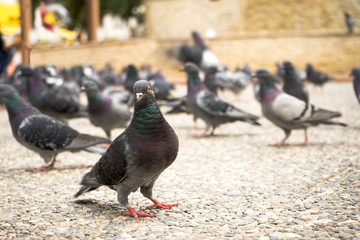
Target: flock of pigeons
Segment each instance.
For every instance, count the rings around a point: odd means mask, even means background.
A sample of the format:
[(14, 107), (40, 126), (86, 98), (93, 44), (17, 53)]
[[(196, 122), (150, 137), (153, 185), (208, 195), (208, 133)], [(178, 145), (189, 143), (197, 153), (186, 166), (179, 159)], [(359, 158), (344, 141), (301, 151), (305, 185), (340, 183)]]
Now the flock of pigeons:
[[(7, 110), (13, 135), (20, 144), (37, 153), (44, 159), (46, 165), (29, 171), (35, 172), (52, 170), (58, 153), (65, 151), (77, 152), (82, 150), (100, 154), (101, 158), (83, 178), (81, 182), (82, 186), (76, 197), (105, 185), (116, 191), (118, 195), (118, 200), (129, 212), (124, 214), (135, 217), (153, 217), (146, 213), (136, 211), (128, 204), (128, 195), (140, 188), (141, 193), (154, 203), (149, 208), (155, 207), (167, 209), (178, 204), (162, 204), (152, 197), (152, 189), (159, 175), (176, 159), (179, 143), (176, 133), (164, 118), (159, 106), (167, 105), (172, 109), (165, 114), (173, 114), (185, 112), (193, 115), (195, 121), (200, 118), (207, 124), (203, 133), (197, 137), (211, 136), (219, 125), (236, 121), (242, 121), (259, 127), (258, 116), (246, 112), (223, 100), (217, 95), (219, 90), (230, 89), (237, 95), (252, 81), (254, 88), (255, 98), (261, 103), (263, 116), (285, 131), (285, 138), (274, 146), (284, 145), (292, 130), (303, 129), (305, 133), (305, 140), (303, 144), (308, 144), (307, 127), (323, 124), (346, 126), (346, 124), (333, 120), (342, 113), (319, 108), (309, 103), (309, 96), (304, 84), (304, 78), (320, 86), (333, 79), (329, 76), (316, 70), (308, 63), (305, 73), (295, 69), (291, 62), (286, 61), (279, 65), (276, 75), (271, 74), (266, 68), (258, 68), (253, 75), (248, 65), (233, 72), (221, 67), (217, 57), (208, 48), (198, 33), (193, 32), (194, 46), (183, 45), (178, 50), (178, 59), (184, 63), (183, 70), (187, 77), (187, 95), (176, 99), (171, 97), (171, 91), (174, 87), (165, 78), (160, 71), (152, 72), (151, 66), (144, 66), (139, 70), (133, 65), (126, 66), (120, 75), (115, 74), (110, 65), (98, 72), (90, 65), (75, 66), (69, 69), (58, 69), (52, 65), (37, 67), (18, 66), (12, 76), (4, 80), (0, 85), (0, 100)], [(78, 132), (67, 124), (68, 120), (76, 117), (87, 117), (93, 125), (103, 129), (107, 138), (100, 137)], [(360, 104), (360, 68), (354, 68), (351, 73), (354, 78), (354, 89)], [(111, 142), (111, 131), (117, 128), (127, 128), (117, 137)], [(88, 105), (83, 107), (80, 102), (80, 95), (83, 90), (86, 94)]]

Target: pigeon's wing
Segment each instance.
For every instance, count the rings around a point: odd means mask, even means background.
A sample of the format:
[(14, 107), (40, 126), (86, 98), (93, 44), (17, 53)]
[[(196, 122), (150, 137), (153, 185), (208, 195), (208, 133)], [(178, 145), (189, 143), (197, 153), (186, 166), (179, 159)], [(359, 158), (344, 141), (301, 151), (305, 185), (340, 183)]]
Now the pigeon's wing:
[(46, 109), (52, 110), (61, 113), (73, 113), (78, 111), (79, 109), (79, 104), (78, 99), (75, 98), (72, 92), (68, 89), (64, 87), (57, 87), (59, 88), (48, 89), (47, 91), (43, 91), (38, 98), (40, 106), (41, 106)]
[(284, 121), (290, 122), (293, 121), (304, 121), (310, 117), (312, 109), (313, 106), (302, 101), (290, 95), (285, 93), (280, 93), (274, 100), (271, 106), (271, 113), (278, 118)]
[(128, 143), (127, 145), (126, 135), (124, 131), (119, 137), (115, 139), (108, 149), (106, 153), (99, 161), (94, 167), (93, 171), (95, 171), (97, 180), (100, 184), (109, 186), (116, 185), (121, 182), (126, 178), (127, 159), (131, 158)]
[(215, 84), (221, 88), (225, 88), (232, 89), (233, 85), (233, 84), (230, 80), (231, 77), (231, 73), (227, 71), (222, 71), (224, 72), (219, 72), (215, 74)]
[(221, 100), (220, 98), (208, 91), (201, 91), (196, 97), (196, 105), (201, 109), (209, 114), (213, 115), (214, 116), (225, 116), (233, 118), (248, 118), (257, 119), (258, 117), (254, 115), (244, 112), (232, 105), (228, 103)]
[(313, 105), (300, 100), (288, 94), (283, 93), (278, 95), (278, 96), (273, 102), (271, 108), (271, 112), (274, 116), (283, 121), (297, 123), (307, 123), (316, 124), (328, 119), (341, 116), (341, 114), (337, 112), (330, 111), (318, 108)]
[(79, 136), (79, 132), (71, 128), (65, 124), (61, 122), (51, 118), (45, 115), (33, 115), (23, 120), (19, 127), (18, 131), (18, 135), (21, 139), (23, 141), (30, 145), (35, 146), (41, 149), (48, 150), (56, 150), (63, 149), (69, 146), (75, 138)]

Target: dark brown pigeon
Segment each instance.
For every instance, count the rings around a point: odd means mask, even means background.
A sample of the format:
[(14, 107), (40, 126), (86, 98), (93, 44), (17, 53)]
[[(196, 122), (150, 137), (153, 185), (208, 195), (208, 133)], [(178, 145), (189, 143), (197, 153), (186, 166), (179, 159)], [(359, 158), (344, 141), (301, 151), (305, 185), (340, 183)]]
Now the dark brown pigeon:
[(139, 80), (134, 84), (135, 104), (134, 114), (131, 122), (127, 129), (113, 141), (104, 156), (103, 155), (90, 172), (83, 177), (81, 184), (83, 185), (75, 197), (77, 197), (86, 192), (94, 190), (103, 185), (107, 186), (116, 191), (118, 200), (129, 212), (124, 214), (135, 218), (140, 217), (152, 217), (152, 215), (145, 213), (135, 211), (128, 203), (128, 195), (139, 188), (143, 195), (154, 203), (154, 204), (148, 208), (157, 207), (167, 209), (178, 204), (162, 204), (152, 196), (152, 190), (156, 180), (165, 169), (173, 163), (177, 155), (179, 143), (177, 136), (172, 128), (167, 122), (163, 116), (156, 102), (154, 93), (149, 82), (145, 80)]

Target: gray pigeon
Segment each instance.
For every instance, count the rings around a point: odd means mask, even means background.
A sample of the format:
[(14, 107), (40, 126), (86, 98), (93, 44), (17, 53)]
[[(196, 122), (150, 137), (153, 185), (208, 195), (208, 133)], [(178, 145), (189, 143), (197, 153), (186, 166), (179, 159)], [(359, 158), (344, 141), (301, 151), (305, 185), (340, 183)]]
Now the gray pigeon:
[(130, 120), (131, 114), (129, 109), (128, 102), (130, 98), (130, 93), (127, 91), (116, 92), (118, 93), (116, 95), (115, 92), (108, 91), (110, 95), (107, 95), (102, 92), (93, 81), (85, 80), (83, 83), (86, 93), (88, 101), (89, 121), (94, 125), (102, 128), (105, 132), (108, 138), (111, 138), (111, 130), (117, 128), (124, 128), (127, 126), (127, 122)]
[(240, 70), (241, 71), (232, 72), (228, 70), (224, 71), (220, 71), (215, 74), (215, 84), (221, 88), (225, 88), (229, 89), (235, 93), (238, 94), (250, 83), (251, 78), (251, 74), (248, 74)]
[(94, 151), (94, 145), (101, 144), (106, 144), (110, 142), (108, 139), (102, 138), (80, 133), (67, 125), (49, 116), (43, 114), (23, 100), (12, 86), (4, 84), (0, 84), (0, 99), (4, 100), (8, 113), (13, 135), (18, 142), (27, 148), (39, 154), (44, 160), (47, 165), (31, 170), (35, 172), (50, 170), (54, 165), (58, 153), (65, 151), (75, 152), (83, 150)]
[(156, 99), (159, 100), (169, 100), (170, 95), (170, 91), (175, 87), (169, 83), (163, 75), (161, 70), (159, 70), (154, 73), (148, 76), (147, 80), (151, 83), (153, 91), (154, 91)]
[(80, 106), (79, 99), (79, 92), (75, 90), (66, 87), (60, 86), (61, 87), (48, 88), (43, 81), (40, 76), (36, 71), (29, 67), (22, 67), (20, 71), (22, 76), (26, 77), (27, 89), (27, 95), (29, 100), (32, 105), (43, 113), (51, 116), (64, 122), (71, 118), (87, 117), (87, 112)]
[(303, 144), (304, 145), (309, 143), (307, 133), (307, 127), (314, 126), (321, 124), (325, 124), (347, 126), (346, 124), (335, 121), (331, 118), (340, 117), (341, 113), (318, 108), (284, 92), (275, 86), (273, 79), (274, 77), (266, 71), (261, 70), (257, 70), (255, 76), (260, 82), (260, 99), (263, 115), (277, 126), (284, 130), (285, 134), (285, 138), (280, 142), (273, 145), (276, 146), (280, 146), (284, 145), (292, 130), (297, 129), (303, 129), (305, 132), (305, 140)]
[(136, 217), (152, 217), (152, 215), (145, 213), (135, 211), (128, 203), (128, 195), (140, 188), (141, 193), (147, 198), (151, 200), (154, 204), (148, 208), (157, 207), (167, 209), (178, 204), (162, 204), (152, 196), (152, 190), (156, 180), (165, 169), (172, 164), (177, 155), (179, 142), (177, 136), (172, 128), (164, 118), (156, 102), (154, 93), (149, 82), (145, 80), (139, 80), (134, 84), (135, 104), (134, 115), (128, 128), (113, 141), (106, 153), (83, 178), (81, 184), (83, 185), (75, 196), (75, 198), (86, 192), (94, 190), (103, 185), (105, 185), (116, 191), (118, 195), (117, 200), (130, 212), (123, 215)]
[(216, 56), (205, 44), (199, 33), (195, 31), (192, 32), (192, 36), (194, 43), (194, 45), (190, 47), (191, 46), (184, 45), (180, 47), (178, 59), (182, 62), (184, 62), (182, 63), (191, 62), (195, 64), (200, 67), (203, 71), (205, 71), (210, 67), (215, 67), (220, 68), (220, 63), (217, 57)]
[(306, 67), (306, 79), (316, 85), (323, 86), (323, 84), (324, 84), (335, 79), (332, 77), (322, 72), (316, 70), (312, 65), (313, 64), (307, 64)]
[(309, 99), (308, 92), (305, 87), (304, 83), (299, 79), (295, 69), (290, 61), (284, 61), (283, 65), (284, 73), (283, 78), (284, 82), (283, 89), (284, 92), (293, 96), (305, 102), (309, 102)]
[(346, 26), (348, 30), (348, 33), (351, 34), (353, 33), (354, 28), (355, 24), (355, 20), (348, 12), (344, 12)]
[(204, 120), (206, 124), (206, 129), (199, 137), (205, 136), (208, 130), (212, 128), (210, 135), (213, 135), (215, 128), (222, 124), (230, 122), (238, 121), (238, 120), (242, 121), (247, 122), (253, 125), (261, 125), (256, 121), (259, 117), (245, 112), (228, 103), (223, 101), (218, 97), (209, 91), (203, 84), (200, 80), (199, 75), (199, 71), (196, 65), (192, 63), (186, 63), (182, 70), (186, 72), (187, 76), (187, 83), (188, 87), (187, 100), (188, 108), (196, 118), (198, 117)]

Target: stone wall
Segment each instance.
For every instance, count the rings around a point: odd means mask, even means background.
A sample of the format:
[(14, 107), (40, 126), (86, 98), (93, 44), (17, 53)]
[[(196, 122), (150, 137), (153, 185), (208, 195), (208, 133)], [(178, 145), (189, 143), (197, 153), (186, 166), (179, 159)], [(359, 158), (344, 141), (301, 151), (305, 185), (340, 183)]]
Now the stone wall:
[(149, 0), (145, 2), (147, 7), (146, 21), (146, 25), (148, 37), (159, 39), (172, 39), (187, 38), (192, 30), (196, 30), (203, 34), (208, 29), (214, 29), (217, 33), (218, 37), (237, 38), (248, 34), (261, 33), (274, 33), (291, 32), (304, 33), (308, 32), (325, 34), (323, 33), (346, 32), (345, 22), (343, 12), (347, 11), (357, 19), (357, 29), (359, 29), (360, 21), (360, 0), (252, 0), (220, 0), (216, 1), (206, 0)]
[[(271, 71), (275, 71), (275, 63), (287, 60), (293, 61), (296, 67), (303, 69), (307, 62), (311, 62), (316, 67), (323, 71), (333, 74), (345, 74), (347, 77), (353, 67), (359, 67), (360, 59), (360, 48), (358, 47), (360, 42), (360, 34), (350, 36), (346, 35), (333, 36), (297, 37), (278, 37), (235, 39), (215, 39), (207, 41), (207, 45), (218, 57), (222, 64), (228, 64), (231, 69), (247, 63), (254, 69), (261, 66), (266, 67)], [(60, 67), (67, 67), (78, 64), (93, 63), (96, 68), (101, 68), (109, 61), (118, 72), (123, 67), (131, 63), (137, 66), (150, 63), (154, 69), (160, 68), (164, 70), (165, 75), (173, 79), (173, 81), (180, 81), (184, 82), (184, 73), (179, 71), (181, 63), (167, 54), (168, 50), (176, 47), (183, 43), (181, 41), (157, 40), (144, 38), (124, 42), (114, 43), (93, 44), (74, 46), (42, 47), (35, 47), (31, 53), (31, 65), (34, 66), (45, 64), (52, 63)]]

